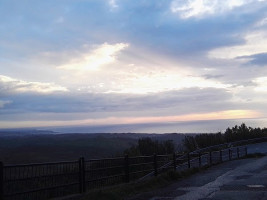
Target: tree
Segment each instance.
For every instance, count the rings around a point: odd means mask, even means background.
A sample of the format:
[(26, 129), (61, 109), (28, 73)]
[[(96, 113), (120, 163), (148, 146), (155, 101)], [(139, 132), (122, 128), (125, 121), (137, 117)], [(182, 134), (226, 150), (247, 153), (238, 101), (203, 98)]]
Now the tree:
[(225, 131), (223, 135), (221, 132), (214, 134), (199, 134), (195, 136), (186, 136), (183, 142), (188, 151), (193, 151), (197, 149), (199, 146), (199, 148), (203, 148), (219, 144), (228, 143), (236, 141), (263, 137), (267, 137), (267, 128), (257, 128), (247, 127), (245, 123), (243, 123), (239, 126), (235, 125), (235, 126), (231, 128), (229, 126)]

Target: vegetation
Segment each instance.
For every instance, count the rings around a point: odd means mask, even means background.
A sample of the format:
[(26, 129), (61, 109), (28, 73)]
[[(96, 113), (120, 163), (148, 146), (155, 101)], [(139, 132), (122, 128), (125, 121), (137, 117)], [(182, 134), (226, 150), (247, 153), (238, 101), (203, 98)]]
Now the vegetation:
[[(171, 134), (162, 135), (150, 134), (135, 134), (131, 133), (127, 134), (62, 134), (44, 133), (46, 134), (14, 135), (0, 135), (0, 160), (7, 164), (12, 164), (36, 162), (46, 162), (66, 160), (76, 160), (82, 155), (86, 159), (112, 157), (120, 156), (124, 153), (130, 156), (137, 156), (158, 154), (170, 154), (177, 150), (177, 143), (171, 138), (178, 139), (185, 135)], [(84, 199), (114, 199), (119, 200), (132, 195), (143, 192), (159, 188), (167, 185), (178, 179), (196, 172), (202, 169), (191, 169), (182, 173), (171, 171), (168, 172), (141, 183), (134, 183), (124, 184), (119, 186), (96, 190), (89, 192)], [(209, 146), (242, 140), (263, 137), (267, 137), (267, 129), (254, 128), (248, 127), (244, 124), (226, 129), (225, 133), (189, 135), (184, 139), (184, 144), (188, 150), (192, 151), (198, 148), (204, 148)], [(249, 156), (257, 157), (264, 156), (261, 154), (255, 154)], [(98, 164), (90, 163), (91, 167)]]
[(243, 123), (239, 126), (235, 125), (234, 127), (230, 128), (228, 127), (224, 133), (218, 132), (220, 133), (212, 134), (198, 134), (194, 136), (189, 136), (185, 137), (184, 141), (184, 145), (187, 149), (189, 151), (193, 151), (199, 148), (203, 148), (214, 145), (228, 143), (237, 141), (250, 139), (263, 137), (267, 137), (267, 128), (256, 128), (248, 127)]
[(194, 168), (186, 170), (182, 173), (180, 172), (170, 171), (142, 182), (132, 183), (120, 185), (103, 189), (100, 189), (92, 191), (86, 194), (82, 199), (83, 200), (93, 199), (102, 200), (123, 200), (140, 193), (146, 192), (158, 189), (168, 185), (182, 178), (187, 177), (198, 172), (199, 172), (200, 169)]
[(30, 163), (43, 162), (53, 162), (77, 160), (81, 157), (85, 157), (85, 159), (89, 159), (111, 157), (121, 156), (123, 151), (131, 146), (137, 142), (137, 139), (126, 137), (114, 135), (113, 136), (97, 134), (94, 135), (90, 134), (47, 134), (41, 135), (37, 134), (37, 135), (9, 136), (4, 136), (0, 137), (0, 161), (4, 162), (4, 164), (26, 164)]
[(27, 130), (4, 131), (0, 131), (0, 161), (4, 162), (4, 164), (17, 164), (39, 162), (47, 162), (72, 160), (76, 160), (82, 156), (88, 159), (111, 157), (118, 157), (127, 154), (130, 156), (134, 156), (160, 154), (170, 154), (174, 152), (181, 152), (185, 150), (192, 151), (198, 148), (203, 148), (214, 145), (232, 142), (240, 140), (262, 137), (267, 137), (267, 128), (255, 128), (247, 127), (244, 123), (239, 126), (235, 126), (231, 128), (227, 128), (224, 133), (208, 134), (186, 134), (188, 135), (174, 133), (168, 134), (146, 134), (124, 133), (119, 134), (115, 133), (81, 134), (59, 134), (49, 131)]
[(167, 140), (163, 141), (153, 140), (151, 138), (147, 137), (145, 138), (140, 138), (138, 141), (137, 145), (133, 145), (132, 147), (125, 150), (124, 153), (129, 155), (130, 156), (152, 155), (155, 154), (161, 155), (170, 154), (174, 152), (175, 148), (174, 149), (174, 144), (172, 140)]
[(252, 158), (260, 158), (266, 156), (264, 153), (252, 153), (254, 154), (249, 154), (245, 157), (241, 158), (243, 159)]
[[(34, 130), (16, 130), (14, 131), (0, 131), (0, 161), (4, 162), (4, 164), (24, 164), (40, 162), (53, 162), (74, 160), (78, 160), (79, 157), (84, 157), (86, 160), (91, 159), (98, 159), (110, 157), (119, 157), (123, 156), (125, 149), (129, 149), (133, 146), (137, 145), (140, 138), (149, 137), (153, 140), (159, 140), (158, 144), (164, 143), (167, 140), (173, 140), (173, 145), (177, 146), (182, 143), (184, 136), (183, 134), (147, 134), (125, 133), (108, 133), (86, 134), (81, 134), (77, 133), (71, 134), (59, 134), (54, 132)], [(159, 148), (159, 152), (169, 152), (173, 150), (163, 150)]]

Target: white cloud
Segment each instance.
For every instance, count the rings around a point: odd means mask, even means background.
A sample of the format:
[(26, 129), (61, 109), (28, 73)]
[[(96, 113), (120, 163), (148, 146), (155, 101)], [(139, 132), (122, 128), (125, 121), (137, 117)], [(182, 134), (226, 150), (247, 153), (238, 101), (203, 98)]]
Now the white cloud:
[(115, 0), (109, 0), (109, 4), (111, 7), (112, 8), (117, 8), (118, 6), (117, 1)]
[(217, 14), (229, 11), (237, 7), (239, 7), (249, 3), (254, 2), (261, 1), (259, 0), (223, 0), (225, 1), (217, 0), (173, 0), (170, 8), (173, 13), (178, 13), (181, 18), (200, 17), (207, 16), (205, 15)]
[(219, 48), (213, 50), (208, 53), (209, 57), (225, 59), (232, 59), (237, 57), (248, 56), (255, 54), (266, 53), (267, 51), (267, 45), (263, 45), (267, 43), (267, 32), (265, 31), (257, 31), (255, 32), (251, 32), (244, 36), (245, 44), (227, 47)]
[(255, 79), (252, 81), (258, 85), (255, 87), (255, 91), (263, 92), (267, 92), (267, 77), (260, 77)]
[(109, 93), (113, 92), (116, 93), (127, 93), (138, 94), (155, 93), (167, 91), (187, 89), (190, 88), (223, 88), (225, 89), (231, 87), (231, 84), (225, 84), (218, 82), (220, 81), (207, 80), (201, 77), (183, 74), (181, 74), (185, 72), (179, 72), (179, 70), (167, 70), (163, 72), (159, 72), (141, 73), (135, 73), (131, 72), (124, 75), (125, 79), (120, 81), (122, 83), (111, 85)]
[(112, 63), (116, 61), (116, 57), (118, 53), (129, 46), (129, 44), (125, 43), (117, 43), (113, 45), (106, 43), (103, 44), (99, 46), (98, 46), (92, 51), (84, 53), (81, 55), (72, 59), (70, 62), (64, 65), (57, 67), (61, 69), (83, 71), (98, 70), (101, 66)]
[(266, 26), (267, 24), (267, 17), (265, 18), (264, 18), (261, 20), (257, 22), (255, 26), (258, 27)]
[[(103, 93), (145, 94), (150, 93), (154, 93), (175, 90), (180, 90), (188, 88), (217, 88), (226, 89), (232, 86), (229, 84), (225, 84), (219, 81), (212, 79), (205, 79), (194, 67), (193, 69), (188, 66), (182, 61), (172, 60), (168, 57), (150, 52), (144, 49), (137, 48), (133, 46), (127, 53), (123, 55), (123, 59), (115, 60), (107, 68), (99, 68), (99, 70), (91, 70), (80, 69), (77, 74), (72, 72), (66, 75), (63, 81), (67, 84), (71, 78), (71, 84), (76, 86), (77, 90), (82, 92)], [(207, 70), (216, 70), (211, 68), (207, 68)], [(79, 73), (80, 70), (83, 72)]]
[(21, 93), (26, 92), (47, 93), (58, 92), (64, 92), (68, 91), (67, 88), (57, 85), (53, 83), (49, 83), (33, 82), (29, 82), (21, 80), (11, 78), (11, 77), (0, 75), (0, 90), (7, 92), (17, 92)]
[(208, 1), (206, 2), (202, 0), (192, 0), (188, 1), (178, 0), (174, 0), (171, 5), (171, 11), (174, 13), (179, 13), (182, 18), (187, 18), (195, 16), (197, 16), (205, 14), (210, 14), (214, 12), (213, 7), (214, 9), (215, 1)]

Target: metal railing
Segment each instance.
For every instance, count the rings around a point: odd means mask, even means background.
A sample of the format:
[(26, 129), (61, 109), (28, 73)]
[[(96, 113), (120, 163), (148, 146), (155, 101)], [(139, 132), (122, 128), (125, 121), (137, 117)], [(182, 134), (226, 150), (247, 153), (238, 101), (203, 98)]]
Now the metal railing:
[(170, 161), (170, 155), (155, 155), (149, 156), (129, 157), (126, 155), (125, 157), (115, 158), (99, 159), (85, 160), (82, 158), (76, 161), (65, 162), (45, 163), (18, 165), (8, 165), (4, 166), (0, 161), (0, 200), (28, 200), (39, 199), (37, 200), (47, 199), (85, 192), (92, 189), (99, 188), (116, 184), (126, 183), (137, 179), (149, 172), (154, 172), (157, 176), (157, 169)]
[[(166, 171), (172, 168), (177, 171), (183, 171), (187, 169), (194, 168), (200, 168), (204, 166), (209, 166), (220, 163), (222, 162), (240, 158), (246, 156), (247, 154), (247, 147), (243, 146), (239, 147), (232, 147), (230, 148), (213, 151), (203, 151), (193, 152), (185, 154), (180, 155), (178, 154), (173, 154), (173, 159), (161, 166), (157, 168), (157, 173), (161, 173)], [(150, 172), (144, 176), (139, 179), (138, 181), (142, 181), (154, 175), (155, 174), (154, 172)]]

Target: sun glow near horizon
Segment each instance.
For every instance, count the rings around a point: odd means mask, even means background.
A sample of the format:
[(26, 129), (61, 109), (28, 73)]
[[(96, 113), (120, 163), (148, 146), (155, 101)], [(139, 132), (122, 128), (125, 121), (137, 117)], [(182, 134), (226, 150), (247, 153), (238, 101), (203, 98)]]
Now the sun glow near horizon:
[(222, 120), (241, 119), (260, 118), (265, 117), (259, 112), (248, 110), (225, 110), (227, 111), (222, 111), (206, 113), (199, 113), (182, 115), (174, 116), (160, 116), (154, 117), (156, 116), (138, 117), (109, 117), (97, 119), (72, 120), (66, 121), (55, 120), (53, 121), (22, 121), (18, 123), (10, 122), (6, 121), (6, 123), (0, 122), (0, 127), (5, 128), (21, 128), (19, 127), (28, 128), (33, 127), (66, 126), (85, 126), (83, 125), (91, 126), (114, 125), (127, 125), (131, 124), (162, 123), (167, 123), (184, 122), (195, 121), (218, 120)]

